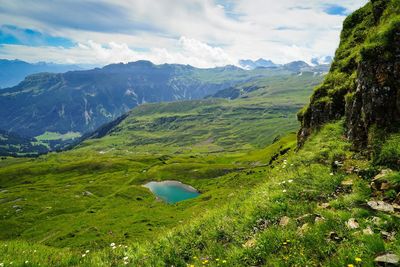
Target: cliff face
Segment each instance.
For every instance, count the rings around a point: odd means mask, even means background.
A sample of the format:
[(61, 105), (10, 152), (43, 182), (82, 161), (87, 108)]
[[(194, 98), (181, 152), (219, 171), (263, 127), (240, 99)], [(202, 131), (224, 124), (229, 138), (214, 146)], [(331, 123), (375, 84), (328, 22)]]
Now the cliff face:
[(388, 132), (398, 131), (400, 122), (400, 0), (376, 0), (370, 2), (365, 6), (352, 14), (344, 22), (340, 45), (337, 51), (330, 71), (322, 85), (316, 88), (308, 106), (298, 113), (298, 117), (302, 124), (301, 128), (298, 134), (299, 145), (301, 145), (312, 132), (324, 123), (345, 117), (347, 137), (354, 142), (355, 147), (360, 148), (367, 146), (370, 132), (373, 127)]

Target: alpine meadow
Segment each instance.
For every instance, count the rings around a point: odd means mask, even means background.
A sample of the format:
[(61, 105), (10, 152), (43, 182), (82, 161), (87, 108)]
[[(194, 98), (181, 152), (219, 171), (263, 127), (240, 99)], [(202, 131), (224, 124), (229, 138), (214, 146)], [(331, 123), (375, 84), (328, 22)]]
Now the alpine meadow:
[(400, 266), (400, 0), (281, 1), (257, 0), (171, 0), (37, 1), (5, 0), (0, 6), (0, 78), (0, 266), (166, 266), (171, 267), (230, 266)]

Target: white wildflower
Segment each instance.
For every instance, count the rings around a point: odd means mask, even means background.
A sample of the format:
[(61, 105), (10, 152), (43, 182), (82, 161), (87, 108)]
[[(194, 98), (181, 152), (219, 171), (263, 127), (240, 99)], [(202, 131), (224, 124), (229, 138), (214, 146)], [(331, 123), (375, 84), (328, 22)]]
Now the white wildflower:
[(128, 259), (128, 256), (126, 256), (122, 259), (125, 261), (129, 260)]
[(285, 188), (282, 192), (286, 193), (287, 191)]
[(82, 254), (82, 257), (85, 257), (86, 255), (87, 254)]
[(86, 250), (85, 252), (86, 254), (90, 252), (90, 250)]
[(111, 247), (115, 247), (115, 243), (111, 243), (110, 245)]
[(292, 183), (294, 181), (291, 179), (287, 181), (290, 183)]

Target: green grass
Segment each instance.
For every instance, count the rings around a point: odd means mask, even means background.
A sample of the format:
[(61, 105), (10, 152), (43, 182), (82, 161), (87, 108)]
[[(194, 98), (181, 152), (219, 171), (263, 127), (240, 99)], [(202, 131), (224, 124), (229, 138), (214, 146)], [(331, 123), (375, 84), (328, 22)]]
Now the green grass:
[(378, 165), (379, 164), (383, 164), (395, 169), (399, 169), (400, 149), (400, 135), (398, 134), (392, 134), (387, 139), (382, 145), (382, 146), (379, 150), (378, 154), (375, 159)]
[[(166, 228), (155, 238), (144, 243), (131, 240), (118, 239), (117, 231), (113, 237), (108, 239), (105, 248), (93, 248), (92, 243), (79, 246), (67, 245), (71, 248), (54, 248), (41, 244), (15, 240), (0, 242), (0, 255), (4, 255), (2, 261), (8, 264), (12, 260), (14, 264), (34, 266), (39, 264), (63, 266), (76, 265), (84, 266), (103, 265), (123, 266), (125, 262), (131, 266), (303, 266), (346, 266), (350, 264), (357, 266), (373, 266), (373, 260), (376, 256), (388, 251), (400, 254), (400, 244), (398, 239), (384, 240), (379, 231), (398, 232), (400, 228), (398, 218), (384, 213), (370, 211), (365, 204), (370, 197), (369, 177), (345, 172), (349, 166), (358, 167), (364, 174), (370, 167), (370, 162), (358, 156), (350, 150), (351, 145), (342, 138), (343, 128), (341, 122), (326, 126), (312, 137), (299, 152), (291, 152), (278, 156), (270, 166), (259, 166), (219, 176), (225, 186), (234, 188), (228, 202), (226, 198), (215, 207), (208, 206), (201, 211), (196, 209), (197, 217), (193, 214), (188, 221), (170, 229)], [(171, 214), (178, 215), (177, 211), (184, 213), (204, 201), (206, 193), (201, 198), (176, 205)], [(123, 205), (128, 218), (131, 214), (131, 206), (126, 202), (113, 202), (117, 200), (110, 197), (110, 204), (97, 203), (92, 207), (107, 205)], [(345, 224), (351, 218), (355, 218), (359, 224), (359, 229), (348, 229)], [(208, 179), (205, 183), (198, 182), (198, 187), (215, 188), (217, 181)], [(238, 184), (247, 188), (243, 181), (256, 181), (251, 190), (238, 190)], [(332, 161), (341, 160), (345, 166), (337, 170), (332, 170)], [(285, 227), (278, 224), (285, 215), (290, 219)], [(276, 143), (269, 151), (284, 149), (283, 144)], [(263, 151), (249, 153), (250, 158), (265, 155)], [(157, 214), (157, 202), (151, 205), (153, 216)], [(102, 221), (117, 215), (107, 211)], [(353, 180), (353, 185), (349, 187), (341, 184), (346, 180)], [(214, 196), (228, 193), (225, 188), (218, 192), (214, 190)], [(126, 197), (131, 193), (123, 190), (118, 194)], [(56, 222), (48, 231), (54, 230), (61, 222)], [(371, 235), (361, 232), (367, 228), (371, 228)], [(331, 207), (325, 208), (321, 207), (321, 203), (329, 203)], [(331, 240), (329, 236), (338, 236), (338, 241)], [(165, 209), (174, 207), (159, 203)], [(115, 249), (109, 246), (113, 242), (117, 244)], [(156, 169), (155, 173), (164, 173), (161, 169)], [(175, 168), (166, 168), (173, 173)], [(100, 196), (101, 190), (97, 189), (96, 193)], [(398, 180), (395, 172), (393, 180)], [(96, 230), (84, 228), (88, 232)], [(69, 226), (61, 224), (64, 229)], [(131, 195), (138, 196), (137, 192)]]
[(65, 141), (65, 140), (78, 138), (82, 135), (80, 133), (74, 132), (70, 132), (63, 134), (62, 134), (55, 132), (50, 132), (46, 131), (46, 132), (39, 136), (36, 136), (35, 139), (39, 141), (61, 140)]
[[(302, 149), (296, 152), (296, 136), (293, 132), (299, 127), (294, 114), (305, 103), (312, 84), (306, 83), (306, 90), (296, 83), (310, 73), (291, 77), (291, 86), (276, 90), (265, 81), (260, 89), (246, 93), (234, 100), (212, 99), (143, 105), (131, 111), (129, 116), (102, 138), (87, 140), (70, 151), (49, 154), (35, 159), (18, 159), (6, 158), (0, 161), (0, 264), (18, 266), (124, 266), (224, 266), (344, 266), (348, 264), (372, 266), (374, 257), (386, 251), (400, 253), (400, 243), (396, 240), (384, 240), (379, 231), (396, 232), (400, 230), (398, 218), (368, 209), (365, 202), (371, 197), (370, 181), (379, 169), (386, 166), (386, 162), (371, 162), (350, 149), (352, 145), (344, 139), (342, 122), (327, 125), (308, 140)], [(170, 205), (159, 201), (142, 185), (153, 180), (178, 180), (197, 188), (201, 193), (200, 197)], [(397, 154), (396, 135), (381, 145), (383, 156)], [(359, 229), (349, 229), (344, 225), (349, 218), (355, 218), (360, 225)], [(388, 179), (396, 186), (399, 182), (399, 173), (395, 170)], [(331, 167), (335, 161), (343, 161), (343, 167), (336, 170)], [(366, 235), (361, 231), (369, 227), (373, 230), (373, 235)], [(285, 227), (278, 224), (286, 216), (290, 219)], [(360, 169), (359, 175), (347, 172), (352, 167)], [(352, 180), (352, 186), (341, 185), (346, 180)], [(339, 237), (339, 241), (331, 240), (332, 232)], [(330, 208), (321, 208), (322, 203), (329, 203)], [(377, 225), (375, 217), (385, 222)], [(356, 263), (356, 258), (361, 258), (362, 263)]]
[[(178, 225), (185, 224), (214, 208), (222, 206), (240, 192), (250, 190), (262, 181), (261, 174), (255, 175), (253, 170), (268, 165), (272, 158), (283, 150), (295, 147), (295, 135), (291, 134), (279, 141), (274, 140), (279, 136), (283, 136), (299, 127), (295, 118), (295, 111), (307, 101), (304, 92), (311, 89), (311, 84), (306, 89), (294, 85), (287, 88), (286, 96), (276, 93), (267, 98), (253, 96), (233, 101), (214, 99), (143, 105), (131, 111), (126, 119), (112, 130), (111, 134), (99, 139), (90, 139), (70, 151), (49, 154), (38, 158), (21, 160), (7, 159), (0, 161), (0, 191), (0, 239), (5, 240), (24, 240), (54, 247), (91, 248), (102, 248), (113, 242), (136, 242), (148, 240)], [(172, 179), (190, 184), (202, 192), (201, 196), (195, 199), (171, 205), (156, 201), (155, 197), (142, 185), (148, 181)]]

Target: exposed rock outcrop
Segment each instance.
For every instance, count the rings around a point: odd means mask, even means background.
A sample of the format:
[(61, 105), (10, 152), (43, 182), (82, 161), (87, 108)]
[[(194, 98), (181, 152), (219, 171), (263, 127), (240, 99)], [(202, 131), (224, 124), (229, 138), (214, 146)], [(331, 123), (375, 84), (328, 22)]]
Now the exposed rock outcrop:
[(316, 88), (309, 105), (298, 114), (298, 118), (301, 122), (302, 126), (298, 134), (298, 138), (300, 146), (313, 131), (325, 123), (345, 117), (346, 135), (354, 144), (356, 148), (362, 148), (367, 146), (372, 127), (387, 133), (399, 130), (400, 121), (400, 8), (395, 0), (371, 0), (366, 6), (355, 12), (345, 20), (341, 37), (341, 42), (330, 71), (323, 84)]

